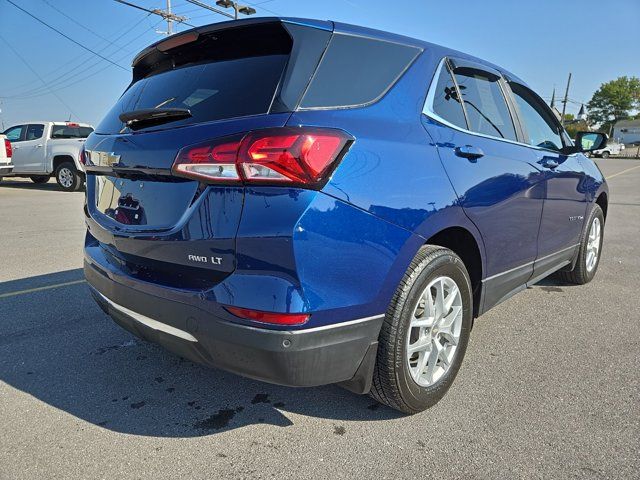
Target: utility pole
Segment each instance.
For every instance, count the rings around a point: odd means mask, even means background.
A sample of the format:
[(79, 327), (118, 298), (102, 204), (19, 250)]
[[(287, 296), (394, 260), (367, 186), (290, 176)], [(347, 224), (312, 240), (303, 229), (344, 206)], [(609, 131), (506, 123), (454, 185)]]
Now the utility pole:
[(565, 123), (565, 118), (566, 106), (568, 102), (568, 96), (572, 75), (573, 74), (569, 73), (565, 94), (563, 101), (562, 100), (563, 106), (562, 110), (561, 123), (563, 127)]
[(172, 35), (173, 31), (173, 24), (172, 26), (173, 21), (171, 17), (172, 13), (171, 8), (171, 0), (166, 0), (167, 7), (166, 9), (167, 17), (166, 15), (167, 27), (167, 34), (168, 36)]
[(161, 17), (167, 21), (167, 31), (165, 32), (159, 31), (158, 33), (166, 34), (168, 36), (173, 34), (173, 22), (184, 23), (187, 25), (192, 26), (185, 21), (189, 19), (187, 17), (174, 14), (171, 9), (171, 0), (167, 0), (167, 6), (166, 10), (158, 9), (148, 9), (132, 3), (128, 1), (124, 0), (113, 0), (119, 3), (153, 14), (157, 15)]

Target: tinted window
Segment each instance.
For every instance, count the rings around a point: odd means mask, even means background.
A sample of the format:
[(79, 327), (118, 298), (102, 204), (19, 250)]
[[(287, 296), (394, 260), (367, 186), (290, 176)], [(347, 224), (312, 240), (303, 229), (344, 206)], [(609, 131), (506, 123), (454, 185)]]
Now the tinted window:
[(436, 85), (433, 99), (432, 110), (437, 115), (451, 124), (467, 129), (467, 126), (462, 106), (458, 97), (454, 82), (450, 72), (447, 66), (443, 65)]
[(51, 138), (54, 139), (84, 138), (86, 138), (93, 132), (93, 128), (89, 127), (85, 127), (62, 125), (53, 125), (51, 133)]
[(21, 125), (19, 126), (12, 127), (8, 129), (4, 132), (4, 133), (9, 141), (14, 142), (20, 141), (23, 140), (22, 133), (25, 126)]
[(461, 67), (454, 70), (455, 75), (465, 106), (470, 130), (476, 132), (488, 135), (512, 140), (516, 140), (516, 135), (513, 123), (496, 75), (473, 68)]
[(118, 117), (121, 113), (134, 110), (157, 108), (188, 108), (192, 114), (190, 118), (172, 122), (163, 126), (169, 128), (183, 125), (256, 114), (267, 113), (288, 57), (284, 55), (268, 55), (209, 63), (184, 67), (155, 75), (141, 80), (134, 84), (112, 109), (96, 129), (100, 133), (112, 133), (121, 130), (123, 126)]
[(525, 87), (517, 84), (510, 84), (519, 112), (519, 116), (528, 137), (528, 143), (532, 145), (551, 150), (558, 151), (563, 147), (563, 144), (559, 126), (554, 120), (554, 115), (536, 95)]
[(421, 51), (417, 48), (378, 40), (346, 35), (335, 34), (331, 40), (320, 65), (301, 103), (302, 108), (357, 106), (372, 102), (384, 94), (395, 82)]
[(38, 139), (42, 137), (44, 129), (44, 125), (40, 124), (30, 124), (32, 125), (28, 125), (26, 133), (26, 141)]

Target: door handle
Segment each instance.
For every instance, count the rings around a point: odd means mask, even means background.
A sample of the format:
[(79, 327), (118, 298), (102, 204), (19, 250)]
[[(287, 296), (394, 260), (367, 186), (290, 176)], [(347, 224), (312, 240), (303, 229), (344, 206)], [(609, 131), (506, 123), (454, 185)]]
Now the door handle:
[(484, 156), (484, 152), (480, 148), (469, 145), (458, 147), (455, 148), (455, 153), (457, 156), (469, 159), (471, 161), (475, 161), (479, 158)]
[(41, 144), (39, 144), (34, 147), (38, 148), (42, 148), (44, 146)]
[(556, 159), (547, 157), (545, 157), (539, 161), (539, 164), (546, 168), (553, 169), (557, 168), (559, 164), (559, 163)]

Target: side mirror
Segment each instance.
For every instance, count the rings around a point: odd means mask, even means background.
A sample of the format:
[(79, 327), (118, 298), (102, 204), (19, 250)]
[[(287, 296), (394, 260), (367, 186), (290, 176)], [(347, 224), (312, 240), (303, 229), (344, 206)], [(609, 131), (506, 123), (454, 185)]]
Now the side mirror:
[(589, 152), (593, 151), (598, 150), (605, 147), (609, 138), (606, 134), (597, 132), (578, 132), (576, 136), (576, 146), (580, 152)]

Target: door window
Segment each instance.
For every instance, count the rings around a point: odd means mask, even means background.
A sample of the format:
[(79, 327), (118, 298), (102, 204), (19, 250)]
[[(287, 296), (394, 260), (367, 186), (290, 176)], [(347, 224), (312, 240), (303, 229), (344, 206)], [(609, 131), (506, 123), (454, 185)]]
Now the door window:
[(467, 124), (465, 118), (463, 109), (459, 99), (455, 85), (449, 69), (447, 65), (443, 64), (441, 68), (433, 96), (433, 102), (431, 108), (434, 113), (444, 120), (463, 129), (467, 129)]
[(486, 135), (517, 141), (514, 125), (501, 88), (499, 82), (499, 77), (491, 73), (467, 66), (455, 68), (454, 73), (465, 108), (469, 125), (469, 130)]
[(563, 146), (561, 128), (554, 119), (554, 114), (538, 96), (526, 87), (514, 83), (510, 83), (514, 98), (519, 111), (519, 116), (525, 130), (527, 137), (527, 142), (531, 145), (555, 151), (560, 151)]
[(20, 125), (8, 129), (4, 133), (9, 141), (14, 142), (18, 142), (23, 140), (23, 131), (25, 127), (24, 125)]
[(30, 124), (32, 125), (28, 125), (26, 133), (26, 139), (27, 141), (31, 140), (35, 140), (41, 138), (43, 134), (44, 129), (44, 125), (40, 124)]

